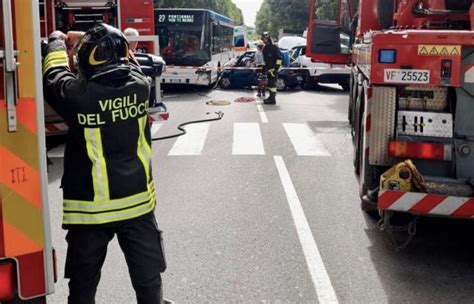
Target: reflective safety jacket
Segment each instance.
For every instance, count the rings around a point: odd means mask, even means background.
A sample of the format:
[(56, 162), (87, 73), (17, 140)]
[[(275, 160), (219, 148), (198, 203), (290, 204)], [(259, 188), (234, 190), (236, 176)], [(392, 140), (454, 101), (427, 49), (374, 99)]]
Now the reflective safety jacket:
[(279, 48), (275, 45), (273, 43), (269, 43), (271, 44), (266, 45), (263, 50), (263, 55), (265, 63), (265, 66), (266, 70), (274, 69), (278, 71), (282, 65), (282, 55)]
[(63, 195), (63, 227), (74, 225), (90, 225), (112, 223), (133, 219), (154, 211), (155, 205), (155, 194), (151, 166), (151, 139), (147, 116), (147, 110), (150, 91), (150, 84), (137, 65), (131, 64), (123, 64), (96, 78), (86, 79), (80, 75), (70, 73), (65, 45), (62, 40), (56, 39), (49, 42), (43, 62), (43, 82), (45, 99), (65, 120), (69, 127), (69, 131), (64, 158), (64, 173), (62, 181)]

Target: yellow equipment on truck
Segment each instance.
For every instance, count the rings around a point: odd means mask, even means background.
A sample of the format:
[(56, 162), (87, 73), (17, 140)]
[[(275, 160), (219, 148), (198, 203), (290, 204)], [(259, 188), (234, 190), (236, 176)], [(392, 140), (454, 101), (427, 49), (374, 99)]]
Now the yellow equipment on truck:
[(46, 295), (52, 293), (54, 289), (55, 269), (51, 242), (50, 223), (47, 191), (46, 160), (41, 63), (39, 7), (38, 1), (22, 0), (2, 0), (0, 11), (0, 303), (21, 303), (26, 300), (35, 299), (34, 303), (45, 303)]

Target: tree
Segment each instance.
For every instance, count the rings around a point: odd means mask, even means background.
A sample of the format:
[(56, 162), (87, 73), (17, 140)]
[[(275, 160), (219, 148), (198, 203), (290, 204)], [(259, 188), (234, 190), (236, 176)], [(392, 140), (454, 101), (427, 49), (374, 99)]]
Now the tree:
[[(279, 29), (287, 29), (303, 33), (306, 28), (307, 28), (309, 16), (309, 8), (310, 0), (264, 0), (258, 12), (257, 11), (256, 24), (257, 32), (261, 33), (266, 31), (270, 32), (273, 36), (277, 36)], [(328, 0), (332, 2), (337, 0)]]

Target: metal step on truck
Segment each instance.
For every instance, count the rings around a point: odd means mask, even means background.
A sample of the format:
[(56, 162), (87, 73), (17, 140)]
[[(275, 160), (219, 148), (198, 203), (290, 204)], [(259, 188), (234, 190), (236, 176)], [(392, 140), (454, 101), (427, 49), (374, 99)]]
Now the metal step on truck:
[[(307, 56), (326, 63), (351, 63), (352, 67), (350, 86), (348, 116), (353, 136), (355, 173), (358, 179), (362, 210), (381, 215), (380, 227), (388, 232), (401, 231), (408, 232), (408, 242), (416, 231), (416, 219), (420, 216), (434, 216), (471, 219), (474, 215), (474, 6), (472, 0), (342, 0), (336, 1), (312, 0), (308, 33)], [(400, 227), (396, 226), (392, 219), (401, 213), (412, 216)]]

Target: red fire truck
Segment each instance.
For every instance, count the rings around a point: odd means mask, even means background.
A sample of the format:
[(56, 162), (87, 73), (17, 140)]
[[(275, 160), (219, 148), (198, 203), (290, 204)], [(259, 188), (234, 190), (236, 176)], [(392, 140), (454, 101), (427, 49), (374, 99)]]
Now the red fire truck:
[(415, 215), (402, 226), (413, 236), (417, 215), (428, 215), (458, 218), (472, 218), (474, 214), (474, 13), (473, 0), (343, 0), (335, 1), (311, 0), (310, 21), (308, 33), (307, 54), (316, 60), (331, 63), (350, 63), (352, 67), (349, 109), (348, 114), (353, 136), (355, 171), (359, 181), (362, 209), (371, 212), (378, 210), (382, 218), (381, 227), (388, 231), (395, 231), (391, 217), (401, 213)]
[[(60, 30), (64, 32), (72, 30), (85, 31), (94, 24), (100, 22), (107, 23), (123, 30), (129, 27), (135, 28), (139, 32), (141, 36), (147, 36), (154, 35), (154, 0), (44, 0), (39, 3), (40, 9), (41, 37), (45, 37), (54, 30)], [(139, 45), (138, 49), (144, 53), (153, 53), (153, 48), (151, 43), (147, 42)]]
[[(140, 33), (141, 38), (131, 37), (130, 39), (138, 42), (137, 52), (140, 53), (158, 54), (158, 48), (154, 49), (154, 44), (158, 45), (158, 37), (153, 35), (155, 31), (154, 24), (154, 0), (45, 0), (39, 2), (41, 33), (41, 37), (46, 38), (53, 30), (60, 30), (64, 32), (73, 31), (85, 31), (90, 28), (93, 24), (103, 22), (114, 26), (123, 30), (130, 27), (135, 29)], [(45, 105), (46, 135), (58, 135), (66, 133), (68, 128), (66, 124), (46, 102)], [(154, 95), (156, 98), (156, 104), (161, 105), (150, 107), (150, 118), (157, 120), (166, 120), (168, 114), (164, 105), (160, 102), (161, 98), (160, 82), (155, 78)], [(153, 65), (147, 69), (153, 68), (154, 63), (148, 62), (156, 59), (156, 57), (144, 56), (136, 56), (140, 64)], [(156, 75), (146, 75), (154, 78)]]
[(40, 34), (39, 11), (36, 1), (14, 0), (3, 0), (0, 9), (0, 161), (0, 303), (21, 303), (26, 300), (30, 303), (44, 303), (46, 295), (54, 292), (55, 270), (51, 238), (47, 188), (48, 184), (46, 173), (46, 154), (44, 125), (41, 60), (41, 52), (38, 38)]

